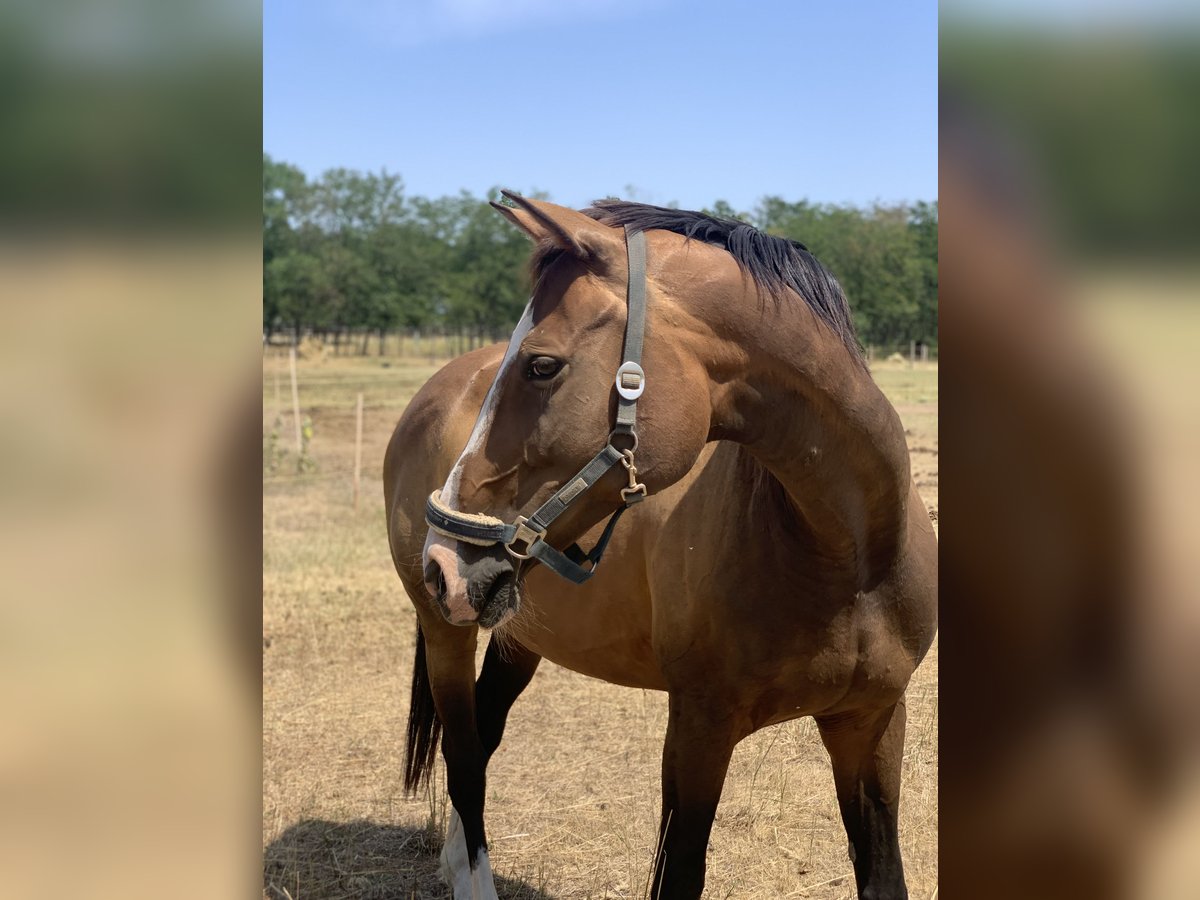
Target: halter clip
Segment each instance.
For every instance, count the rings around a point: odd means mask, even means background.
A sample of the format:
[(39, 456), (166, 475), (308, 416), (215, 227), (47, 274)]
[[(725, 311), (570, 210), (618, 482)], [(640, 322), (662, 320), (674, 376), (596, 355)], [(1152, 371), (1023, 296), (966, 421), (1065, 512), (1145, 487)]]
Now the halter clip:
[(645, 484), (637, 481), (637, 468), (634, 461), (634, 455), (633, 448), (622, 452), (621, 464), (628, 470), (628, 486), (620, 491), (621, 500), (628, 505), (639, 501), (647, 496), (647, 488)]
[[(546, 530), (537, 531), (527, 526), (528, 518), (519, 515), (514, 521), (515, 533), (513, 539), (504, 545), (508, 553), (516, 559), (530, 559), (532, 549), (535, 543), (545, 538)], [(516, 551), (513, 546), (517, 541), (523, 541), (525, 545), (525, 552)]]

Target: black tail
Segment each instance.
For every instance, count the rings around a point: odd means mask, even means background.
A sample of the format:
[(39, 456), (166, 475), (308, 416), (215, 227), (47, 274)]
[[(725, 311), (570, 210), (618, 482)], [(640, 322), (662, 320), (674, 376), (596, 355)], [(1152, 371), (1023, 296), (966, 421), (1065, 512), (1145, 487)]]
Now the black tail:
[(405, 762), (405, 792), (410, 795), (415, 793), (427, 782), (435, 763), (441, 727), (434, 703), (427, 669), (425, 643), (421, 629), (418, 623), (416, 638), (416, 649), (413, 669)]

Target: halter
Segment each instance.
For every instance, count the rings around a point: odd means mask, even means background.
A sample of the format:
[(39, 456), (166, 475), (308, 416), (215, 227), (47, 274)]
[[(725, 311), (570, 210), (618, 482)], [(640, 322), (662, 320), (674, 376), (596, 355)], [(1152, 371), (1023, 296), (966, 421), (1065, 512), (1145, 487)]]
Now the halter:
[[(627, 296), (628, 312), (624, 340), (624, 360), (616, 371), (615, 384), (618, 395), (616, 421), (605, 446), (597, 455), (529, 517), (519, 516), (510, 524), (489, 515), (457, 512), (442, 502), (439, 491), (434, 491), (426, 502), (426, 521), (433, 530), (448, 537), (482, 546), (501, 544), (516, 559), (536, 558), (550, 570), (576, 584), (582, 584), (594, 575), (619, 519), (626, 509), (647, 497), (646, 485), (638, 482), (634, 454), (637, 448), (636, 417), (637, 401), (645, 389), (645, 374), (640, 364), (644, 334), (646, 297), (645, 235), (625, 226), (629, 273)], [(551, 524), (590, 488), (619, 462), (628, 472), (628, 486), (620, 490), (622, 504), (610, 517), (597, 544), (586, 553), (575, 543), (562, 552), (549, 545), (544, 538)], [(620, 451), (613, 445), (616, 438), (629, 438), (632, 444)]]

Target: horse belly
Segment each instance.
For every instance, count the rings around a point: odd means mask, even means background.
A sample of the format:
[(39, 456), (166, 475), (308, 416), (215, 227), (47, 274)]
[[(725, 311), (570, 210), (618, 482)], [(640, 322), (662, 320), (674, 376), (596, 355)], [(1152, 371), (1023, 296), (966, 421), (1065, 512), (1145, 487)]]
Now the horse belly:
[(796, 661), (771, 680), (778, 696), (786, 699), (786, 704), (776, 709), (767, 724), (803, 715), (828, 714), (846, 711), (889, 707), (902, 696), (917, 664), (891, 615), (879, 606), (876, 596), (867, 595), (859, 600), (839, 624), (825, 632), (825, 639), (819, 647), (798, 648), (792, 658)]

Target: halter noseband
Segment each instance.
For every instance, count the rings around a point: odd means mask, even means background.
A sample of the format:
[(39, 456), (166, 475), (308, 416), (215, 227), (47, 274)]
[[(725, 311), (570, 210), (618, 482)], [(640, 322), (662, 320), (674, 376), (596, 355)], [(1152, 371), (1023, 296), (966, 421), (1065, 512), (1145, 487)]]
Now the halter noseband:
[[(618, 397), (616, 420), (605, 447), (584, 467), (529, 517), (519, 516), (510, 524), (488, 515), (457, 512), (442, 502), (439, 491), (434, 491), (426, 502), (426, 521), (433, 530), (448, 537), (483, 546), (503, 544), (510, 555), (518, 559), (535, 558), (552, 571), (577, 584), (582, 584), (594, 575), (619, 519), (625, 510), (647, 496), (646, 486), (638, 482), (634, 454), (637, 448), (636, 417), (637, 401), (645, 389), (645, 375), (640, 364), (644, 334), (646, 298), (645, 235), (625, 227), (629, 274), (627, 294), (628, 311), (624, 342), (624, 360), (617, 370), (615, 381)], [(576, 543), (561, 552), (546, 543), (545, 536), (551, 524), (618, 462), (628, 471), (628, 486), (620, 490), (622, 504), (611, 516), (597, 544), (586, 554)], [(633, 441), (628, 449), (618, 450), (614, 445), (614, 438), (627, 437)]]

